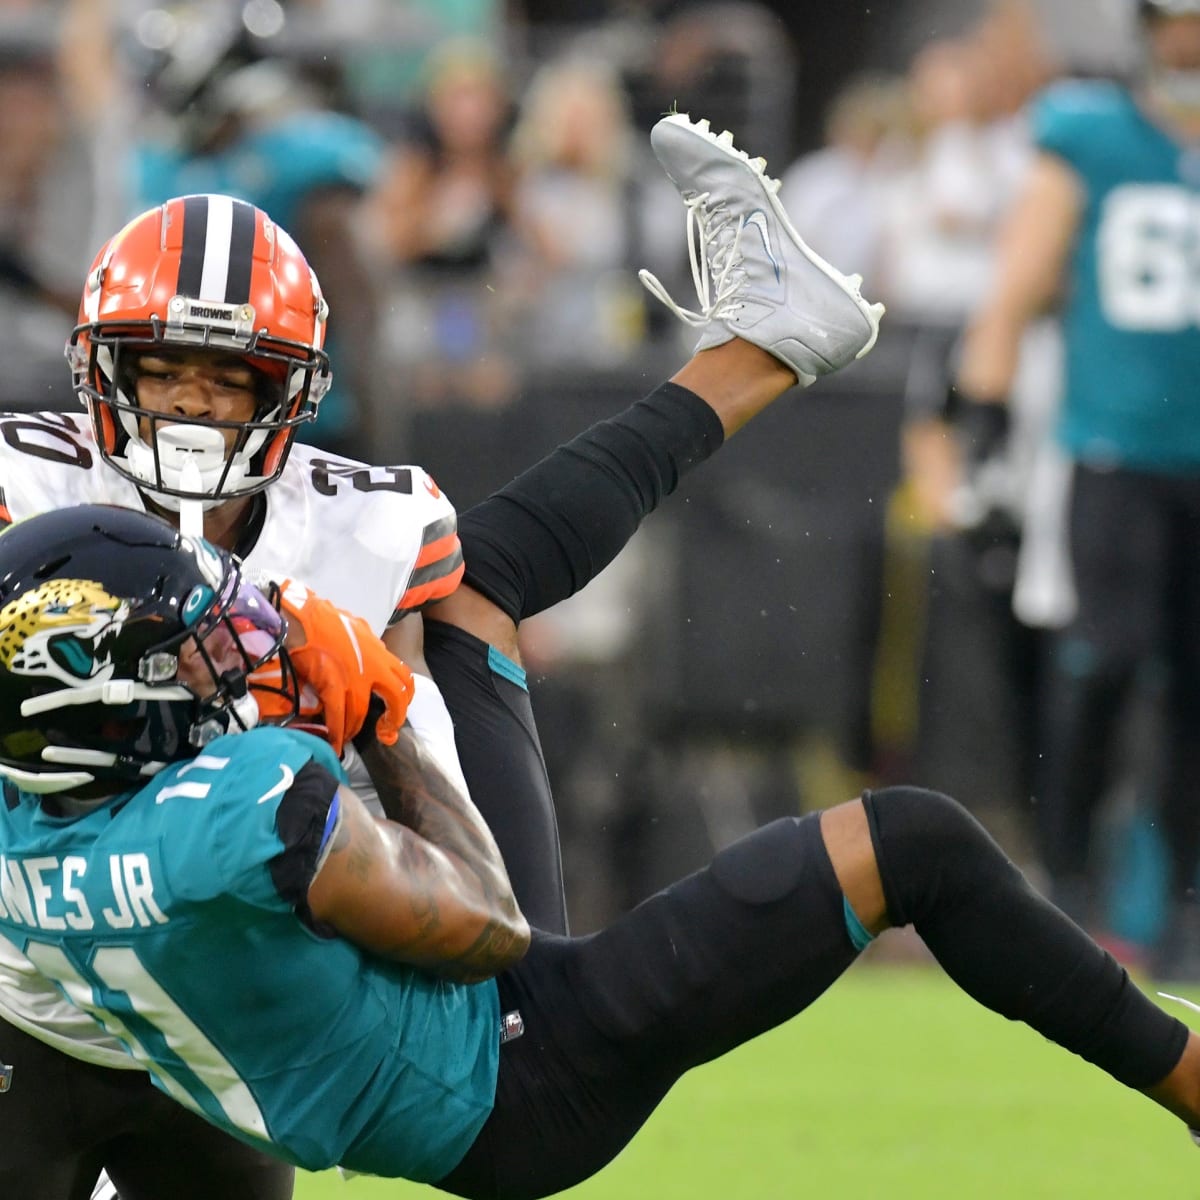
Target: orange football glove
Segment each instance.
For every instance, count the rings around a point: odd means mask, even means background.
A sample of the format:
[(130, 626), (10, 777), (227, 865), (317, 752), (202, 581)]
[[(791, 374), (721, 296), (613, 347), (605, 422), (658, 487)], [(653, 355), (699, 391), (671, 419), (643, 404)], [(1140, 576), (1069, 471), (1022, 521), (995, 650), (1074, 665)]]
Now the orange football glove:
[[(336, 607), (293, 580), (286, 580), (279, 586), (278, 607), (288, 621), (287, 652), (302, 685), (300, 715), (302, 722), (323, 725), (329, 742), (340, 755), (346, 742), (358, 734), (367, 722), (373, 694), (381, 699), (385, 709), (375, 725), (375, 735), (382, 744), (395, 744), (415, 690), (410, 669), (391, 653), (363, 619)], [(258, 688), (279, 688), (281, 675), (278, 659), (267, 662), (248, 678), (259, 705), (261, 715), (268, 718), (289, 715), (294, 711), (278, 692)]]

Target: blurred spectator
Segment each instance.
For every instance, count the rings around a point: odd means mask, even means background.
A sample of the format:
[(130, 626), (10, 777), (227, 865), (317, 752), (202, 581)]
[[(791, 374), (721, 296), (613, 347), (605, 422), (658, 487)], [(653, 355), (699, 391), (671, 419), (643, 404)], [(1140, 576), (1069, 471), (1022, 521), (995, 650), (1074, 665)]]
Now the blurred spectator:
[[(997, 0), (977, 26), (959, 41), (929, 43), (909, 70), (918, 135), (914, 162), (885, 197), (885, 249), (880, 281), (893, 318), (918, 328), (905, 389), (910, 421), (905, 438), (920, 521), (936, 528), (959, 528), (978, 519), (977, 507), (991, 502), (962, 495), (957, 447), (939, 420), (952, 374), (951, 359), (967, 321), (992, 287), (1001, 222), (1022, 186), (1034, 154), (1025, 111), (1027, 100), (1055, 73), (1031, 7), (1022, 0)], [(1021, 498), (1035, 445), (1040, 444), (1057, 392), (1038, 383), (1055, 374), (1057, 348), (1050, 330), (1042, 329), (1027, 348), (1029, 359), (1014, 394), (1022, 414), (1021, 465), (996, 485), (1007, 490), (999, 499), (1013, 521), (1021, 517)]]
[(1025, 364), (1012, 393), (1022, 414), (1022, 436), (1012, 455), (963, 486), (957, 443), (940, 420), (964, 323), (993, 285), (1000, 221), (1023, 181), (1033, 154), (1022, 104), (1052, 69), (1027, 5), (1003, 0), (961, 38), (928, 43), (909, 70), (916, 138), (912, 162), (886, 195), (884, 259), (880, 278), (892, 319), (912, 326), (911, 348), (904, 388), (908, 419), (902, 436), (907, 478), (889, 528), (892, 559), (920, 564), (920, 572), (901, 568), (901, 575), (925, 578), (922, 590), (898, 597), (918, 631), (913, 671), (921, 681), (911, 766), (1012, 821), (1011, 838), (1023, 841), (1035, 753), (1033, 703), (1039, 649), (1036, 637), (1013, 616), (1012, 595), (1020, 551), (1020, 527), (1033, 457), (1056, 401), (1057, 338), (1052, 328), (1037, 328), (1024, 347)]
[(754, 0), (604, 0), (580, 7), (555, 3), (551, 6), (534, 5), (525, 0), (518, 6), (530, 18), (525, 34), (538, 61), (561, 57), (567, 47), (573, 55), (612, 66), (624, 80), (637, 127), (646, 130), (663, 112), (674, 108), (705, 115), (717, 130), (754, 128), (763, 140), (762, 153), (777, 167), (792, 153), (798, 67), (797, 49), (784, 18), (770, 6)]
[(430, 61), (423, 105), (396, 146), (370, 204), (378, 242), (393, 264), (412, 264), (429, 269), (473, 273), (491, 266), (497, 236), (509, 219), (513, 175), (506, 148), (510, 103), (500, 63), (482, 43), (456, 41), (441, 48)]
[[(517, 175), (513, 218), (522, 243), (508, 258), (504, 278), (506, 295), (519, 294), (522, 313), (515, 336), (528, 348), (533, 365), (585, 364), (611, 367), (631, 358), (646, 333), (646, 302), (635, 272), (642, 265), (656, 271), (676, 269), (680, 219), (677, 194), (656, 165), (631, 121), (627, 99), (617, 75), (601, 63), (572, 58), (543, 67), (528, 86), (511, 144)], [(673, 248), (664, 260), (663, 246)]]
[(917, 138), (911, 165), (886, 198), (884, 218), (884, 261), (880, 279), (893, 316), (954, 335), (991, 282), (995, 230), (1023, 172), (1018, 158), (998, 148), (991, 100), (981, 68), (984, 56), (978, 43), (963, 39), (930, 43), (913, 61), (908, 77)]
[(368, 205), (372, 237), (389, 271), (388, 349), (409, 374), (413, 403), (427, 405), (456, 400), (488, 407), (509, 402), (516, 388), (514, 369), (497, 347), (498, 302), (489, 287), (497, 249), (511, 222), (513, 171), (506, 151), (511, 105), (502, 66), (488, 47), (471, 41), (453, 41), (442, 48), (430, 59), (423, 105), (406, 136), (397, 143)]
[(813, 249), (844, 271), (859, 273), (873, 283), (878, 275), (884, 191), (903, 157), (908, 130), (907, 97), (902, 81), (893, 77), (872, 73), (853, 78), (838, 92), (825, 117), (825, 147), (802, 157), (782, 177), (781, 197), (794, 225)]
[(89, 250), (79, 233), (86, 205), (87, 180), (72, 168), (72, 129), (62, 100), (50, 29), (34, 38), (34, 30), (10, 30), (8, 43), (0, 49), (0, 252), (0, 351), (5, 361), (0, 407), (23, 409), (58, 408), (71, 403), (69, 377), (62, 359), (62, 347), (78, 306), (77, 276)]
[(666, 12), (660, 36), (654, 45), (653, 90), (659, 98), (659, 110), (672, 107), (707, 115), (716, 129), (757, 129), (759, 152), (773, 163), (783, 162), (792, 151), (792, 121), (795, 102), (796, 50), (787, 26), (771, 8), (757, 0), (725, 0), (721, 2), (651, 5)]
[(1039, 154), (1005, 231), (998, 281), (972, 323), (958, 376), (975, 459), (1002, 442), (1004, 403), (1012, 389), (1021, 335), (1036, 313), (1062, 299), (1066, 351), (1063, 401), (1055, 435), (1071, 462), (1069, 539), (1078, 610), (1056, 639), (1041, 708), (1045, 737), (1037, 810), (1042, 854), (1059, 904), (1084, 924), (1104, 923), (1092, 834), (1097, 807), (1112, 785), (1122, 719), (1139, 684), (1153, 677), (1164, 704), (1164, 761), (1142, 755), (1140, 786), (1154, 795), (1168, 866), (1168, 909), (1153, 964), (1159, 974), (1199, 974), (1200, 910), (1194, 899), (1200, 856), (1200, 812), (1192, 798), (1200, 745), (1195, 735), (1200, 708), (1200, 424), (1193, 398), (1199, 342), (1195, 278), (1197, 181), (1190, 149), (1200, 135), (1200, 12), (1157, 2), (1142, 4), (1147, 62), (1134, 90), (1107, 81), (1066, 83), (1041, 95), (1033, 111)]
[(377, 390), (378, 303), (375, 276), (367, 267), (359, 214), (361, 194), (375, 182), (382, 162), (383, 144), (361, 121), (332, 110), (295, 64), (278, 53), (286, 15), (276, 0), (195, 0), (163, 5), (139, 16), (130, 32), (153, 108), (143, 117), (144, 139), (135, 146), (131, 207), (138, 211), (177, 195), (202, 192), (229, 192), (261, 207), (300, 241), (321, 281), (331, 309), (329, 350), (334, 370), (334, 389), (323, 402), (314, 434), (325, 447), (363, 456), (369, 454), (377, 419), (387, 421)]
[(436, 54), (438, 47), (454, 42), (499, 47), (505, 43), (504, 0), (322, 0), (325, 7), (343, 28), (358, 34), (358, 42), (347, 51), (345, 78), (346, 88), (358, 111), (387, 137), (403, 137), (405, 119), (420, 102), (431, 53)]
[(1028, 135), (1025, 129), (1025, 107), (1033, 96), (1065, 67), (1062, 53), (1054, 44), (1049, 30), (1047, 6), (1028, 0), (992, 0), (972, 36), (980, 51), (979, 67), (983, 75), (983, 85), (994, 124), (1003, 134), (1005, 120), (1018, 123), (1018, 151), (1024, 159)]

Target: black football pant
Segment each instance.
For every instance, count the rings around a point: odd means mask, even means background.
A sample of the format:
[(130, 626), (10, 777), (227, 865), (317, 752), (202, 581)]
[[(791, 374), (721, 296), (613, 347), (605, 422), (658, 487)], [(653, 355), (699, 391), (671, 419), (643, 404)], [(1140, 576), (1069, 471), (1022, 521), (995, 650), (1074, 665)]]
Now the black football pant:
[[(707, 867), (660, 892), (602, 931), (575, 939), (536, 933), (527, 957), (497, 978), (502, 1013), (519, 1012), (525, 1032), (501, 1046), (495, 1107), (465, 1158), (438, 1186), (473, 1200), (538, 1200), (579, 1183), (619, 1154), (681, 1075), (800, 1013), (838, 979), (856, 956), (844, 900), (821, 836), (819, 814), (777, 820), (720, 852)], [(1124, 969), (1032, 888), (978, 823), (948, 797), (911, 788), (892, 788), (863, 797), (892, 924), (912, 924), (961, 989), (995, 1012), (1022, 1021), (1131, 1087), (1144, 1088), (1165, 1078), (1181, 1057), (1189, 1031), (1136, 990)], [(873, 1063), (845, 1064), (861, 1072), (867, 1089)]]
[(289, 1200), (293, 1193), (294, 1169), (221, 1132), (158, 1090), (142, 1070), (111, 1070), (74, 1060), (0, 1021), (0, 1064), (12, 1068), (9, 1089), (0, 1093), (0, 1196), (8, 1200), (88, 1200), (103, 1166), (125, 1200)]
[(711, 1059), (794, 1015), (824, 991), (857, 956), (845, 928), (841, 895), (814, 816), (779, 820), (721, 852), (708, 867), (655, 895), (602, 931), (576, 939), (536, 933), (526, 958), (499, 977), (501, 1012), (520, 1011), (525, 1032), (501, 1047), (496, 1107), (465, 1159), (438, 1187), (477, 1200), (527, 1200), (556, 1193), (586, 1178), (611, 1160), (637, 1131), (684, 1071)]
[(1161, 677), (1163, 736), (1162, 775), (1155, 785), (1163, 838), (1172, 864), (1171, 897), (1182, 900), (1200, 868), (1200, 807), (1194, 795), (1200, 773), (1200, 477), (1154, 475), (1126, 470), (1098, 470), (1077, 464), (1074, 474), (1070, 522), (1071, 555), (1079, 606), (1073, 623), (1056, 637), (1042, 706), (1043, 768), (1035, 793), (1041, 856), (1056, 886), (1056, 900), (1085, 895), (1095, 811), (1111, 785), (1120, 723), (1136, 684)]
[(535, 723), (529, 693), (521, 680), (520, 669), (471, 634), (444, 622), (425, 620), (425, 657), (453, 720), (459, 758), (474, 801), (492, 831), (502, 855), (518, 903), (531, 927), (554, 933), (567, 933), (567, 918), (557, 820), (546, 767)]

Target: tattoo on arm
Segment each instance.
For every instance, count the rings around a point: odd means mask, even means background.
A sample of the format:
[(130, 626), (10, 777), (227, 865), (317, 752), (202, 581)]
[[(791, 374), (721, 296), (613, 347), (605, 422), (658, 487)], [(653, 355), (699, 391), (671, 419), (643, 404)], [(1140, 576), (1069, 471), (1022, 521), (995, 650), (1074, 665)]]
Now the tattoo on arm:
[(447, 872), (456, 872), (478, 908), (490, 914), (475, 940), (451, 962), (433, 955), (430, 962), (440, 973), (465, 981), (485, 978), (520, 955), (528, 937), (495, 841), (473, 803), (440, 770), (423, 750), (410, 728), (405, 727), (394, 746), (370, 745), (362, 753), (388, 818), (420, 836), (398, 836), (397, 845), (400, 864), (410, 884), (412, 916), (419, 932), (410, 952), (418, 959), (423, 945), (433, 946), (444, 930), (444, 920), (438, 898), (445, 893)]
[(371, 875), (371, 856), (368, 850), (355, 835), (355, 818), (347, 814), (347, 810), (343, 807), (342, 818), (337, 824), (332, 845), (329, 851), (331, 855), (346, 855), (346, 870), (362, 883), (369, 883)]
[(429, 841), (469, 862), (480, 856), (495, 853), (495, 845), (489, 830), (473, 804), (444, 775), (429, 756), (423, 753), (415, 735), (406, 727), (395, 744), (389, 747), (374, 743), (364, 752), (364, 761), (379, 793), (385, 813), (389, 818), (414, 830)]

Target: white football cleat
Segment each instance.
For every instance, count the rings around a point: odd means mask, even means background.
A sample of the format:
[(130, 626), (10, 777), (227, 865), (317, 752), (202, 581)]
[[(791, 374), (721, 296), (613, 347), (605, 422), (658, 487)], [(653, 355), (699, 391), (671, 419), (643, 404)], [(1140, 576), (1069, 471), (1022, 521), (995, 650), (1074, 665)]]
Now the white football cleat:
[(693, 123), (686, 114), (674, 113), (658, 121), (650, 134), (655, 155), (685, 201), (690, 262), (700, 309), (683, 309), (649, 271), (638, 272), (644, 286), (684, 322), (703, 329), (697, 352), (739, 337), (769, 352), (791, 369), (803, 387), (865, 355), (875, 343), (884, 305), (867, 303), (860, 294), (861, 277), (846, 277), (811, 250), (793, 228), (779, 199), (780, 182), (765, 175), (765, 161), (735, 148), (731, 133), (712, 134), (706, 119)]

